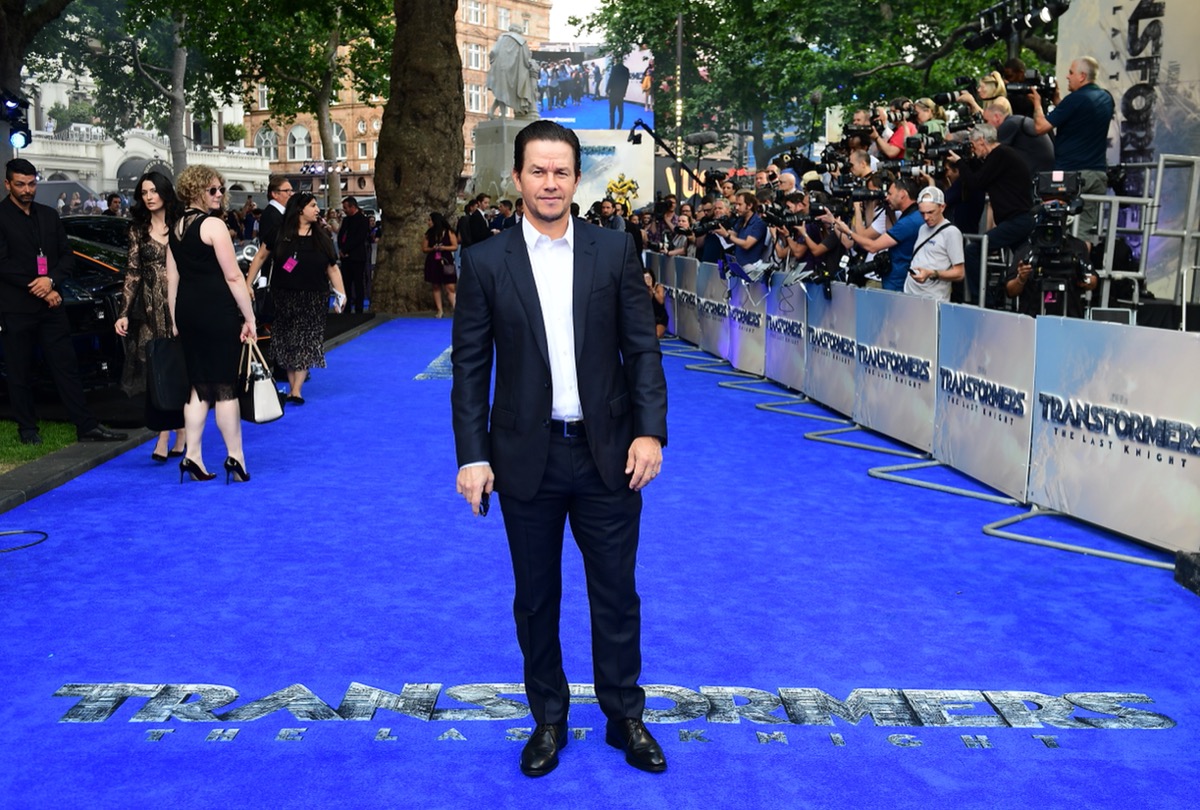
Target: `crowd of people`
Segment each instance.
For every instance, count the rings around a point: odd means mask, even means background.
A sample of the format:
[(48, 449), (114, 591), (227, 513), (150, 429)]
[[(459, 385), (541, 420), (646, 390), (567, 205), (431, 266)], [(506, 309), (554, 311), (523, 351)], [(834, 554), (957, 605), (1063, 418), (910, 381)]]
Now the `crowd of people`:
[[(1088, 257), (1100, 236), (1098, 202), (1080, 203), (1080, 195), (1107, 192), (1106, 147), (1115, 102), (1096, 82), (1098, 63), (1088, 56), (1071, 63), (1065, 94), (1046, 113), (1041, 91), (1018, 60), (979, 78), (973, 92), (964, 90), (940, 101), (957, 107), (957, 117), (932, 98), (896, 98), (884, 107), (854, 111), (844, 138), (816, 163), (772, 164), (754, 174), (753, 186), (741, 187), (731, 176), (714, 177), (705, 196), (688, 205), (667, 194), (652, 207), (632, 212), (607, 199), (594, 207), (595, 220), (606, 227), (629, 230), (644, 249), (711, 262), (734, 262), (749, 273), (796, 272), (799, 278), (840, 279), (934, 298), (1013, 308), (1023, 312), (1083, 315), (1087, 293), (1098, 285)], [(992, 273), (985, 273), (980, 240), (963, 236), (986, 233)], [(1048, 188), (1045, 172), (1065, 172), (1063, 185)], [(1043, 242), (1051, 234), (1058, 242), (1040, 251), (1032, 242), (1035, 232)], [(1068, 225), (1071, 214), (1078, 218), (1073, 236)]]

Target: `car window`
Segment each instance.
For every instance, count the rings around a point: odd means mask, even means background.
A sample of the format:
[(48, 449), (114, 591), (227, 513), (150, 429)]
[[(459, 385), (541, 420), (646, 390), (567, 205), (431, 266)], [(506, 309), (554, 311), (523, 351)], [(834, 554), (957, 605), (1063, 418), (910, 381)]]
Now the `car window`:
[(128, 236), (129, 220), (117, 217), (96, 216), (63, 217), (63, 225), (68, 235), (119, 248), (127, 249), (129, 244)]

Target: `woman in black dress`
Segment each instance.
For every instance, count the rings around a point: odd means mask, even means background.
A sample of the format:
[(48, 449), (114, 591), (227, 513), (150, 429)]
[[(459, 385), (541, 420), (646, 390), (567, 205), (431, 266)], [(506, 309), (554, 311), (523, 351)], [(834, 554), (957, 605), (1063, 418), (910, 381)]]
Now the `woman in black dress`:
[(282, 225), (271, 243), (265, 242), (253, 260), (248, 276), (254, 278), (263, 262), (273, 253), (277, 255), (270, 282), (275, 304), (275, 315), (272, 325), (271, 349), (274, 360), (286, 370), (289, 386), (286, 402), (303, 405), (302, 388), (310, 368), (326, 368), (323, 350), (325, 325), (329, 307), (329, 291), (331, 286), (337, 298), (336, 311), (340, 312), (346, 299), (343, 280), (337, 262), (337, 252), (331, 237), (320, 224), (320, 209), (313, 195), (301, 192), (293, 195), (287, 204)]
[(442, 290), (445, 289), (451, 310), (455, 305), (456, 281), (454, 254), (458, 247), (457, 237), (442, 214), (433, 211), (429, 216), (429, 226), (423, 237), (421, 249), (426, 255), (424, 270), (424, 279), (432, 285), (437, 318), (443, 318)]
[(181, 482), (186, 473), (196, 480), (210, 480), (216, 476), (206, 471), (202, 455), (202, 437), (210, 406), (216, 411), (216, 421), (225, 443), (227, 480), (249, 481), (243, 452), (238, 392), (240, 343), (256, 338), (256, 326), (246, 283), (237, 263), (229, 233), (220, 214), (224, 200), (223, 177), (209, 166), (193, 165), (181, 172), (176, 185), (177, 193), (186, 208), (171, 230), (167, 263), (168, 299), (175, 331), (182, 343), (192, 390), (184, 411), (187, 451), (180, 464)]
[[(166, 258), (170, 228), (178, 218), (179, 204), (170, 180), (160, 172), (149, 172), (141, 177), (135, 187), (135, 200), (130, 210), (132, 220), (130, 228), (129, 250), (123, 294), (123, 308), (114, 325), (116, 333), (126, 339), (122, 387), (129, 396), (146, 390), (146, 346), (153, 339), (171, 337), (172, 327), (167, 299)], [(147, 392), (145, 410), (147, 427), (160, 432), (152, 456), (153, 461), (165, 463), (169, 457), (184, 456), (185, 447), (183, 411), (162, 411), (153, 407)], [(171, 429), (177, 431), (174, 449), (168, 450)]]

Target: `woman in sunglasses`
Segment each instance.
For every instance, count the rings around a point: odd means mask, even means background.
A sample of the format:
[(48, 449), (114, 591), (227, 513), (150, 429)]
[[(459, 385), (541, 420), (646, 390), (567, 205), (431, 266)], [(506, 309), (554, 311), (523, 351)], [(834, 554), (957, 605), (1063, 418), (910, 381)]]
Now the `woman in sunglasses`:
[(227, 480), (249, 481), (242, 446), (241, 422), (237, 396), (241, 342), (256, 339), (256, 326), (246, 283), (236, 260), (230, 235), (222, 216), (225, 190), (222, 176), (209, 166), (193, 165), (180, 172), (175, 189), (185, 210), (171, 230), (167, 263), (168, 301), (176, 334), (182, 343), (192, 390), (184, 411), (187, 453), (180, 463), (181, 482), (186, 474), (197, 480), (210, 480), (216, 476), (206, 470), (202, 455), (202, 436), (210, 407), (216, 411), (216, 423), (225, 443)]

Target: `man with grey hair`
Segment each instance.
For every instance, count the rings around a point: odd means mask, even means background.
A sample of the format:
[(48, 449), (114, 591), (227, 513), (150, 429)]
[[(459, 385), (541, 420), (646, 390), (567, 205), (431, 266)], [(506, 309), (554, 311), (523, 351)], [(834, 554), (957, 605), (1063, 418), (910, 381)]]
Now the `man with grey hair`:
[[(1043, 112), (1042, 99), (1036, 90), (1031, 91), (1036, 131), (1040, 134), (1055, 130), (1055, 170), (1079, 172), (1082, 193), (1099, 195), (1107, 192), (1106, 157), (1109, 126), (1116, 110), (1112, 94), (1095, 84), (1100, 64), (1093, 57), (1083, 56), (1071, 62), (1067, 82), (1070, 93), (1048, 114)], [(1078, 221), (1078, 236), (1090, 242), (1095, 241), (1099, 216), (1099, 203), (1085, 203)]]
[(1033, 119), (1027, 116), (1014, 114), (1008, 98), (1001, 97), (991, 101), (983, 111), (984, 122), (996, 127), (999, 142), (1011, 146), (1024, 156), (1033, 174), (1054, 169), (1054, 143), (1048, 134), (1037, 134)]
[[(969, 133), (974, 158), (965, 161), (952, 151), (946, 158), (959, 169), (966, 191), (978, 190), (988, 194), (995, 226), (987, 232), (989, 251), (1021, 245), (1027, 240), (1034, 227), (1031, 171), (1024, 157), (1012, 147), (999, 143), (996, 128), (988, 124), (979, 124)], [(980, 292), (980, 243), (973, 241), (966, 248), (966, 287), (973, 302), (986, 303), (988, 299)], [(997, 295), (992, 303), (1001, 301)]]

